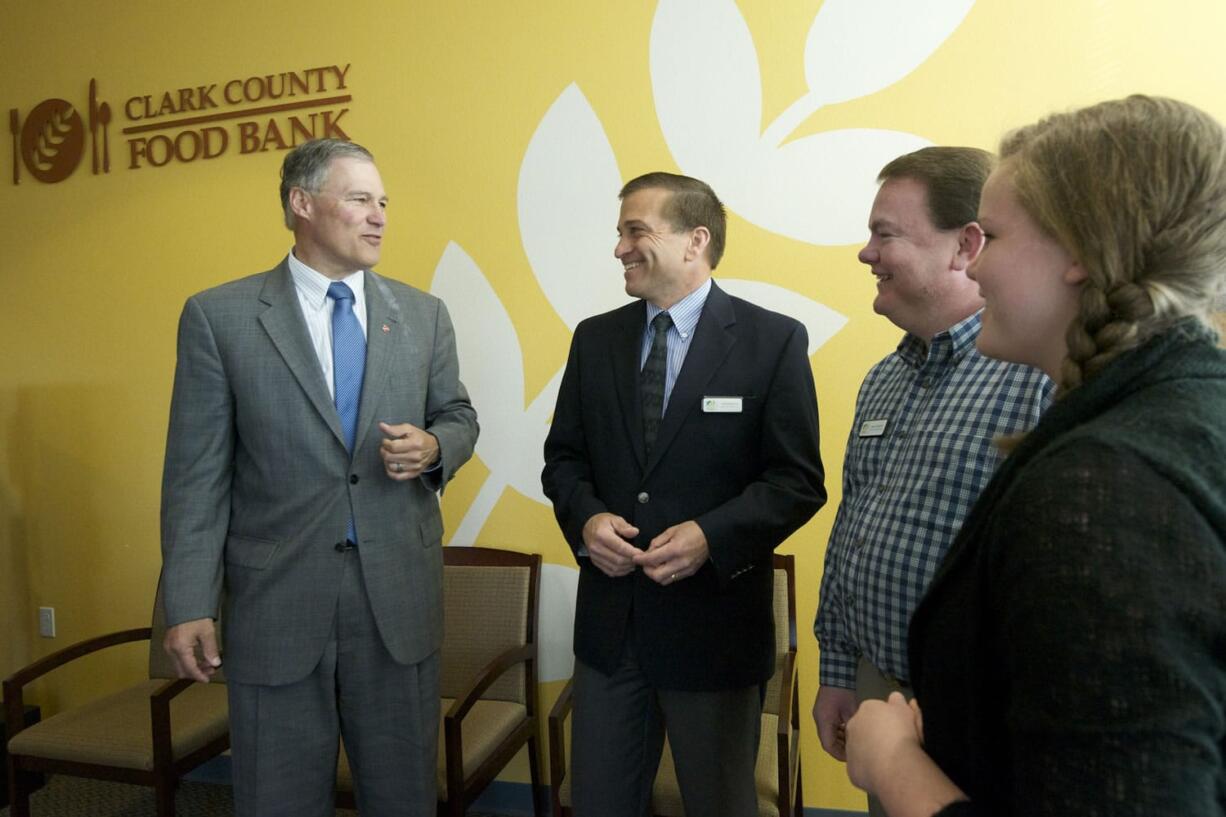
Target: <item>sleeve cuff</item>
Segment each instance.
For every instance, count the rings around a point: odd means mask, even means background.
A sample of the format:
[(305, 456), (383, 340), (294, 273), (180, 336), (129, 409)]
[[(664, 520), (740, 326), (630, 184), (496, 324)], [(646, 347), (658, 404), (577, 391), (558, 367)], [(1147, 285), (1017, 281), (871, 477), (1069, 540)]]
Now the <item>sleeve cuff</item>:
[(859, 656), (821, 651), (819, 659), (819, 683), (824, 686), (830, 686), (846, 688), (856, 688), (856, 670)]

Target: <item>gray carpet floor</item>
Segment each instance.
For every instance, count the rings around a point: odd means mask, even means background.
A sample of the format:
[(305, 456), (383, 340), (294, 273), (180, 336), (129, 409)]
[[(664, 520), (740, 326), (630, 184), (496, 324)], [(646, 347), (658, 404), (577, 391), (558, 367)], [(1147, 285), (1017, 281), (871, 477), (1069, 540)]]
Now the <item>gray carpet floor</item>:
[[(152, 817), (156, 814), (152, 789), (140, 786), (56, 775), (50, 778), (45, 786), (31, 796), (31, 817)], [(184, 782), (179, 788), (176, 798), (177, 817), (232, 817), (234, 813), (230, 787), (225, 785)], [(357, 817), (357, 812), (337, 809), (336, 817)], [(470, 813), (469, 817), (497, 817), (497, 815)], [(0, 817), (9, 817), (9, 808), (0, 809)]]
[[(155, 809), (152, 789), (140, 786), (56, 775), (49, 778), (47, 784), (31, 796), (31, 817), (154, 817)], [(234, 813), (230, 787), (224, 785), (184, 782), (179, 788), (176, 798), (177, 817), (232, 817)], [(356, 811), (336, 810), (337, 817), (356, 817)], [(9, 808), (0, 809), (0, 817), (9, 817)]]

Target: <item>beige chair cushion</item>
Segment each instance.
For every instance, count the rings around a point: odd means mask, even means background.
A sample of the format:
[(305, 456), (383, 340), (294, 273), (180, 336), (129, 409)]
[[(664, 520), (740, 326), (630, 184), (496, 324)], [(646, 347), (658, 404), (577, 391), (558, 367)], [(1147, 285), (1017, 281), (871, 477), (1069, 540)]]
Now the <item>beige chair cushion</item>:
[[(17, 734), (9, 743), (9, 753), (150, 771), (153, 769), (152, 729), (149, 698), (166, 680), (150, 679), (138, 685), (71, 710), (59, 713)], [(190, 753), (228, 732), (228, 706), (225, 686), (221, 684), (194, 684), (173, 699), (170, 706), (174, 757), (178, 758)]]
[[(491, 754), (494, 748), (511, 734), (527, 717), (526, 707), (521, 704), (499, 701), (479, 700), (468, 713), (462, 722), (463, 773), (466, 778)], [(443, 719), (447, 710), (454, 703), (453, 699), (443, 698), (441, 702), (440, 731), (437, 771), (437, 784), (440, 799), (447, 799), (445, 750), (443, 738)], [(347, 757), (342, 747), (338, 761), (337, 788), (343, 791), (353, 791), (353, 778)]]
[[(759, 806), (759, 817), (779, 817), (778, 802), (778, 768), (776, 734), (778, 719), (774, 714), (763, 714), (760, 739), (755, 774)], [(664, 817), (685, 817), (684, 811), (671, 750), (666, 740), (652, 795), (652, 813)], [(573, 808), (571, 793), (571, 778), (569, 774), (564, 780), (559, 794), (562, 805), (568, 808)]]

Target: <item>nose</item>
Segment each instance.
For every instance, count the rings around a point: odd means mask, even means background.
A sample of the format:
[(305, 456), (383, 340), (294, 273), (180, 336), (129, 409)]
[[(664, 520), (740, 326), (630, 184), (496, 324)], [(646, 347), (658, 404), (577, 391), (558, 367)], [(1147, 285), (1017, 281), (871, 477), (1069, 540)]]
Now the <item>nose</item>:
[(385, 225), (387, 220), (386, 213), (382, 206), (375, 205), (371, 210), (367, 218), (368, 222), (374, 225), (381, 226)]
[(624, 236), (619, 236), (618, 240), (615, 246), (614, 253), (615, 258), (620, 259), (631, 251), (630, 241)]
[(865, 265), (874, 265), (879, 259), (879, 253), (872, 240), (871, 240), (862, 247), (857, 256), (858, 260)]

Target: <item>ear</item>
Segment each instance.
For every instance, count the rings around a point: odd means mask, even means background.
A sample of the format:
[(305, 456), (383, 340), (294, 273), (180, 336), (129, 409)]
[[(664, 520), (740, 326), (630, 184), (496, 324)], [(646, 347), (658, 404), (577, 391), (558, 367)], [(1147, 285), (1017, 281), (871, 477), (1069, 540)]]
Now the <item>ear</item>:
[(979, 255), (985, 244), (985, 235), (983, 230), (977, 222), (969, 222), (958, 231), (958, 243), (957, 250), (951, 265), (953, 270), (965, 272)]
[(689, 241), (686, 249), (685, 260), (690, 261), (703, 257), (705, 251), (711, 240), (711, 235), (708, 229), (704, 226), (698, 226), (691, 231)]
[(1072, 285), (1079, 285), (1085, 282), (1088, 278), (1088, 274), (1079, 262), (1074, 261), (1063, 273), (1063, 279), (1065, 283)]
[(298, 187), (292, 187), (289, 193), (289, 202), (291, 210), (296, 217), (309, 221), (311, 219), (313, 202), (310, 195), (304, 190)]

